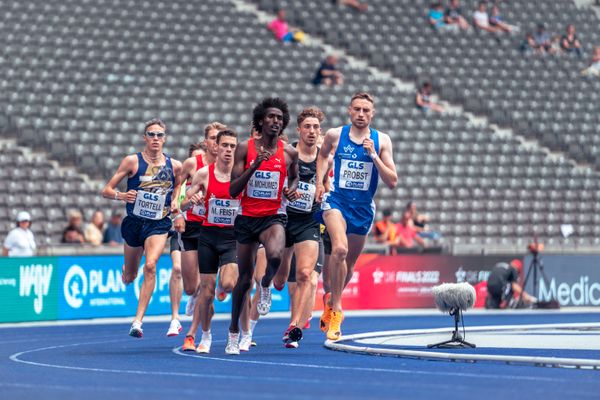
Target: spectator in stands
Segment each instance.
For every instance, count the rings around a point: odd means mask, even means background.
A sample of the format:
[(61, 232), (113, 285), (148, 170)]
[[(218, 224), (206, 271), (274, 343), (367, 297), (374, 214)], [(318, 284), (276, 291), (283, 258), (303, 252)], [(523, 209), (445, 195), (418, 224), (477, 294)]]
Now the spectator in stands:
[(108, 223), (106, 230), (104, 232), (103, 243), (112, 246), (122, 245), (124, 241), (121, 232), (122, 213), (118, 211), (114, 211), (111, 216)]
[(589, 75), (600, 76), (600, 46), (596, 46), (593, 53), (592, 58), (590, 65), (590, 66), (583, 70), (582, 69), (582, 74), (585, 75)]
[(343, 84), (343, 74), (338, 70), (337, 66), (338, 62), (338, 58), (334, 55), (329, 55), (322, 63), (316, 72), (315, 76), (312, 82), (314, 85), (318, 85), (325, 84), (326, 86), (339, 85)]
[(575, 32), (576, 31), (574, 25), (569, 24), (566, 29), (566, 34), (561, 37), (560, 43), (562, 51), (569, 54), (575, 54), (580, 57), (582, 56), (581, 44)]
[(36, 244), (33, 232), (30, 230), (31, 224), (31, 217), (29, 213), (25, 211), (21, 211), (17, 214), (16, 223), (16, 227), (10, 231), (4, 241), (2, 251), (2, 256), (18, 257), (34, 256), (36, 251)]
[(383, 218), (379, 221), (375, 223), (374, 230), (374, 237), (376, 242), (392, 246), (396, 244), (397, 236), (397, 229), (396, 224), (392, 222), (392, 213), (390, 209), (383, 210)]
[(487, 12), (487, 3), (484, 1), (480, 1), (477, 10), (473, 14), (473, 23), (476, 28), (489, 32), (494, 33), (498, 32), (499, 28), (490, 25), (489, 16)]
[(64, 229), (62, 238), (61, 243), (67, 243), (74, 244), (76, 243), (81, 244), (85, 242), (84, 236), (82, 228), (82, 216), (80, 212), (76, 210), (69, 211), (68, 222), (68, 226)]
[(541, 54), (540, 50), (537, 47), (533, 34), (530, 32), (528, 32), (523, 40), (520, 45), (520, 48), (521, 52), (527, 55), (532, 54)]
[(400, 221), (397, 226), (397, 235), (396, 246), (400, 248), (411, 249), (415, 249), (419, 247), (425, 247), (425, 243), (423, 239), (419, 236), (412, 219), (412, 215), (410, 210), (405, 210)]
[(84, 230), (84, 234), (85, 242), (97, 246), (101, 245), (103, 240), (104, 216), (103, 211), (97, 210), (92, 214), (91, 222), (87, 224)]
[(449, 25), (456, 25), (461, 29), (466, 30), (470, 29), (470, 25), (467, 21), (462, 14), (462, 10), (460, 6), (460, 0), (450, 0), (449, 6), (446, 9), (444, 15), (444, 22)]
[(348, 6), (360, 12), (366, 12), (368, 8), (368, 4), (365, 2), (361, 2), (357, 0), (333, 0), (333, 3)]
[(499, 7), (497, 5), (493, 5), (491, 13), (489, 17), (489, 25), (494, 28), (498, 31), (509, 33), (518, 30), (518, 27), (509, 24), (504, 21), (500, 13)]
[(458, 25), (451, 24), (447, 24), (444, 20), (444, 13), (443, 8), (441, 2), (436, 2), (431, 4), (428, 14), (429, 23), (435, 30), (440, 31), (455, 31), (458, 29)]
[(430, 239), (436, 241), (441, 238), (441, 233), (436, 231), (430, 231), (427, 225), (430, 219), (428, 215), (424, 214), (421, 214), (418, 212), (416, 203), (412, 201), (409, 201), (404, 209), (411, 213), (411, 218), (416, 231), (417, 231), (419, 236), (424, 239)]
[(536, 31), (533, 35), (534, 43), (535, 41), (534, 47), (539, 54), (550, 53), (552, 52), (552, 43), (550, 35), (546, 32), (544, 24), (539, 23), (537, 27)]
[(444, 112), (444, 107), (441, 105), (436, 103), (431, 100), (432, 90), (432, 85), (428, 82), (424, 82), (419, 90), (417, 91), (415, 101), (417, 108), (418, 108), (425, 112), (432, 111), (441, 113)]
[(522, 299), (524, 304), (529, 305), (535, 303), (537, 299), (525, 292), (519, 284), (519, 277), (522, 276), (523, 266), (521, 260), (513, 259), (509, 264), (501, 262), (495, 265), (492, 269), (488, 278), (487, 285), (488, 293), (486, 301), (486, 308), (490, 309), (511, 308), (515, 308), (518, 300), (522, 292)]
[(268, 29), (272, 31), (275, 36), (279, 41), (286, 42), (302, 42), (304, 38), (304, 33), (301, 31), (297, 31), (293, 32), (289, 30), (288, 24), (286, 20), (285, 10), (281, 9), (277, 12), (277, 18), (267, 25)]

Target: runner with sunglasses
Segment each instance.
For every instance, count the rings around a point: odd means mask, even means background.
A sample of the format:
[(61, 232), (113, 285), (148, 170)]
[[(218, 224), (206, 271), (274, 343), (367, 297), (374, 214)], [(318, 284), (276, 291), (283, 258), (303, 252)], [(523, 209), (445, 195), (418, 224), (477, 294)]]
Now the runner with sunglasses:
[[(142, 151), (123, 158), (116, 172), (108, 182), (102, 192), (103, 197), (126, 203), (127, 217), (122, 221), (121, 230), (124, 241), (124, 254), (125, 262), (122, 269), (122, 281), (126, 284), (132, 283), (137, 276), (141, 259), (145, 252), (144, 277), (140, 292), (136, 315), (129, 332), (130, 336), (138, 338), (143, 337), (142, 321), (154, 289), (156, 281), (156, 267), (158, 259), (162, 253), (167, 240), (167, 235), (172, 225), (170, 214), (177, 211), (177, 193), (173, 192), (180, 184), (179, 176), (182, 168), (181, 163), (168, 157), (162, 152), (166, 137), (166, 125), (161, 119), (153, 119), (145, 123), (143, 138), (146, 145)], [(120, 192), (115, 188), (127, 176), (127, 192)]]

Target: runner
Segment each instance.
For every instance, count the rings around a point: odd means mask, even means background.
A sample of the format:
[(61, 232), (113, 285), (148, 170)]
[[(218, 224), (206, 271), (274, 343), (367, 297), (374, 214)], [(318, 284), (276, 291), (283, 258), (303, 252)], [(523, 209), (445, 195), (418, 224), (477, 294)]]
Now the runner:
[[(352, 96), (349, 108), (351, 125), (330, 129), (326, 134), (317, 162), (317, 180), (316, 199), (322, 202), (321, 210), (316, 215), (319, 220), (325, 224), (331, 239), (332, 249), (328, 267), (331, 290), (331, 296), (321, 318), (321, 326), (325, 329), (329, 340), (338, 340), (341, 336), (341, 325), (343, 318), (341, 295), (343, 290), (352, 277), (354, 265), (363, 248), (374, 218), (375, 206), (373, 200), (377, 187), (379, 177), (391, 188), (395, 187), (398, 179), (393, 159), (391, 141), (388, 135), (369, 127), (374, 114), (374, 101), (371, 95), (365, 92), (358, 92)], [(330, 193), (324, 195), (323, 177), (327, 174), (328, 161), (330, 153), (334, 153), (334, 176)]]
[[(315, 201), (316, 181), (316, 162), (319, 149), (316, 143), (321, 131), (320, 125), (324, 118), (322, 111), (315, 107), (310, 107), (302, 111), (297, 117), (298, 131), (300, 139), (295, 146), (298, 152), (299, 162), (299, 180), (297, 192), (300, 197), (287, 205), (288, 222), (286, 228), (286, 249), (284, 253), (283, 261), (274, 283), (276, 288), (280, 290), (284, 285), (290, 271), (290, 264), (293, 254), (295, 258), (295, 270), (291, 280), (296, 282), (291, 298), (291, 318), (290, 323), (283, 336), (284, 347), (297, 348), (302, 335), (301, 327), (305, 324), (309, 316), (305, 311), (308, 303), (312, 303), (309, 299), (312, 289), (313, 273), (318, 264), (320, 240), (320, 227), (313, 214), (320, 208), (320, 203)], [(324, 174), (324, 181), (328, 180), (328, 175)]]
[(236, 260), (236, 244), (233, 229), (233, 225), (239, 205), (239, 197), (233, 198), (229, 195), (230, 176), (233, 165), (233, 157), (237, 141), (237, 136), (233, 131), (223, 130), (217, 134), (217, 146), (218, 150), (216, 162), (197, 171), (182, 203), (182, 210), (186, 210), (191, 206), (193, 207), (203, 203), (206, 210), (206, 218), (203, 223), (203, 233), (198, 240), (198, 254), (200, 261), (200, 283), (201, 287), (197, 301), (202, 328), (202, 339), (196, 350), (199, 353), (209, 353), (212, 341), (211, 322), (214, 313), (211, 309), (215, 295), (217, 273), (220, 268), (220, 277), (221, 285), (226, 292), (231, 292), (237, 279), (238, 274)]
[[(179, 311), (182, 294), (181, 250), (180, 241), (178, 232), (170, 230), (169, 235), (170, 253), (172, 264), (171, 276), (169, 282), (169, 290), (171, 305), (171, 321), (167, 333), (167, 337), (178, 336), (182, 329), (182, 326), (179, 320)], [(205, 154), (200, 143), (194, 143), (189, 146), (188, 157)], [(181, 193), (178, 199), (178, 205), (180, 205), (186, 193)], [(174, 227), (178, 228), (178, 222), (179, 218), (174, 221)], [(184, 225), (181, 230), (185, 229)]]
[[(234, 198), (242, 194), (241, 205), (234, 227), (237, 244), (237, 254), (239, 277), (233, 292), (232, 305), (232, 316), (227, 345), (225, 350), (227, 354), (239, 354), (239, 319), (247, 292), (250, 288), (256, 253), (259, 243), (264, 244), (268, 266), (260, 284), (260, 300), (257, 307), (260, 314), (265, 315), (269, 312), (271, 304), (270, 283), (280, 264), (285, 244), (285, 231), (286, 217), (283, 196), (292, 201), (297, 200), (298, 168), (298, 156), (296, 150), (279, 139), (279, 135), (289, 123), (289, 113), (287, 104), (279, 98), (266, 98), (253, 109), (253, 126), (262, 133), (259, 139), (249, 139), (239, 144), (236, 149), (234, 165), (231, 176), (230, 193)], [(287, 187), (283, 187), (287, 177)]]
[[(102, 192), (102, 197), (126, 202), (127, 217), (122, 222), (121, 229), (124, 240), (124, 253), (125, 261), (122, 272), (122, 280), (125, 285), (134, 281), (138, 273), (141, 257), (145, 252), (144, 277), (140, 292), (136, 315), (129, 332), (130, 336), (139, 338), (143, 337), (142, 320), (155, 287), (156, 277), (156, 265), (166, 243), (167, 235), (172, 225), (169, 215), (177, 210), (177, 191), (173, 191), (180, 186), (179, 174), (182, 168), (181, 163), (163, 154), (162, 150), (166, 139), (166, 124), (159, 119), (153, 119), (145, 123), (144, 134), (145, 147), (142, 152), (126, 156), (121, 162), (116, 172), (106, 185)], [(127, 192), (120, 192), (115, 188), (127, 176)]]
[[(195, 338), (200, 322), (198, 312), (195, 306), (195, 300), (200, 288), (200, 282), (198, 252), (198, 239), (202, 234), (202, 224), (205, 218), (205, 211), (202, 203), (187, 210), (185, 214), (185, 221), (182, 217), (175, 222), (181, 233), (180, 238), (180, 245), (182, 249), (182, 273), (184, 290), (190, 297), (186, 306), (186, 315), (192, 315), (192, 322), (184, 340), (182, 351), (192, 351), (196, 350)], [(188, 188), (194, 175), (197, 171), (215, 161), (217, 152), (216, 139), (218, 132), (226, 128), (223, 124), (215, 121), (205, 126), (203, 144), (206, 149), (203, 155), (196, 155), (185, 160), (183, 164), (181, 181), (186, 180)], [(185, 227), (182, 232), (181, 224)]]

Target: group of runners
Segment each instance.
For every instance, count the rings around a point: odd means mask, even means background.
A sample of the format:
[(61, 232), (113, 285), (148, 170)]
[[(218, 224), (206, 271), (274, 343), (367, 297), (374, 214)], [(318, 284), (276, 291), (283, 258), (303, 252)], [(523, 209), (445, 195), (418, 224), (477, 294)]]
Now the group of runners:
[[(291, 318), (282, 338), (285, 347), (296, 348), (310, 322), (319, 274), (323, 272), (324, 308), (319, 325), (329, 340), (339, 340), (343, 331), (342, 291), (351, 279), (355, 262), (362, 251), (375, 215), (374, 197), (379, 178), (392, 189), (397, 182), (390, 137), (370, 127), (375, 110), (373, 97), (364, 91), (352, 95), (348, 109), (351, 124), (330, 129), (323, 136), (321, 124), (326, 116), (316, 107), (307, 107), (297, 117), (298, 142), (289, 145), (284, 132), (290, 120), (288, 105), (281, 98), (265, 98), (254, 107), (252, 119), (252, 132), (247, 140), (240, 140), (235, 132), (216, 122), (206, 126), (203, 150), (196, 146), (190, 147), (190, 157), (182, 163), (162, 154), (167, 135), (165, 123), (157, 118), (145, 123), (143, 135), (146, 146), (140, 153), (126, 156), (103, 190), (102, 196), (126, 203), (127, 215), (122, 224), (122, 233), (125, 240), (122, 279), (125, 284), (132, 283), (138, 274), (141, 258), (145, 252), (144, 276), (135, 317), (129, 333), (133, 337), (143, 337), (142, 320), (155, 286), (156, 265), (170, 234), (173, 265), (171, 281), (172, 320), (167, 335), (178, 335), (182, 329), (178, 316), (182, 279), (184, 292), (191, 297), (185, 312), (194, 315), (181, 350), (209, 353), (212, 341), (211, 322), (214, 312), (213, 299), (223, 300), (231, 292), (232, 312), (225, 352), (230, 355), (249, 350), (252, 344), (252, 334), (260, 315), (268, 315), (271, 305), (271, 287), (281, 291), (288, 280), (291, 300)], [(127, 191), (121, 192), (116, 188), (127, 176)], [(199, 326), (203, 331), (197, 346), (196, 336)], [(254, 283), (257, 287), (254, 296), (249, 296)]]

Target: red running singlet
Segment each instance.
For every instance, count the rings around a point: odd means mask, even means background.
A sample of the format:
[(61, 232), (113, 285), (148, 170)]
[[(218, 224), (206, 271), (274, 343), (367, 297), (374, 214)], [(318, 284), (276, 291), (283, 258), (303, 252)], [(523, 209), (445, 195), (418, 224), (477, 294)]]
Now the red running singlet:
[(205, 219), (202, 226), (233, 227), (234, 221), (238, 211), (240, 203), (241, 194), (236, 198), (232, 198), (229, 192), (230, 186), (230, 181), (224, 182), (219, 181), (215, 175), (215, 163), (209, 165), (208, 170), (208, 182), (204, 199), (204, 205), (206, 210)]
[[(198, 205), (187, 209), (185, 217), (186, 221), (193, 222), (203, 222), (205, 219), (205, 210), (202, 205)], [(196, 171), (204, 167), (203, 158), (202, 160), (202, 155), (196, 155)], [(190, 187), (192, 183), (190, 178), (186, 183), (186, 191)]]

